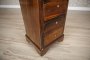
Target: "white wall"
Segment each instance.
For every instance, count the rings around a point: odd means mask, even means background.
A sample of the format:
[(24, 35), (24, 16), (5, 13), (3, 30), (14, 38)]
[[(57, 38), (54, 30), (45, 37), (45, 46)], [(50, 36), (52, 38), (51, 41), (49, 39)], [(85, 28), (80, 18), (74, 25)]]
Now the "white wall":
[(69, 0), (69, 6), (76, 7), (90, 7), (90, 0)]
[[(69, 0), (70, 4), (69, 2), (69, 6), (82, 7), (90, 7), (90, 0)], [(0, 0), (0, 5), (19, 5), (19, 0)]]
[(0, 0), (0, 5), (19, 5), (19, 0)]

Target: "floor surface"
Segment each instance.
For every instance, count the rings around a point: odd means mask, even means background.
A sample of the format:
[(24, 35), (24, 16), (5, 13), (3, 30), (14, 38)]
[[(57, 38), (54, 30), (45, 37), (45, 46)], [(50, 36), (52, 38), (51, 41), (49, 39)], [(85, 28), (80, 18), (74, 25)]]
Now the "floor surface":
[(40, 56), (36, 51), (32, 44), (27, 42), (25, 38), (25, 33), (24, 24), (22, 18), (21, 12), (20, 9), (0, 9), (0, 60), (90, 60), (90, 12), (80, 11), (68, 11), (66, 23), (65, 28), (65, 33), (64, 31), (65, 37), (63, 42), (57, 42), (53, 44), (53, 45), (43, 57)]

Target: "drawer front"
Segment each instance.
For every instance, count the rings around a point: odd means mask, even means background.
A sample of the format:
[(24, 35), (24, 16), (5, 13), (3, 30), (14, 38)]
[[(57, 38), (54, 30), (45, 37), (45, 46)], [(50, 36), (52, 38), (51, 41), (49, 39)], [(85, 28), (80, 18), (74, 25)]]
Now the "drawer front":
[(50, 2), (52, 3), (47, 3), (45, 6), (45, 14), (44, 12), (45, 16), (44, 14), (45, 18), (45, 21), (53, 18), (59, 15), (60, 10), (60, 6), (58, 2)]
[(45, 26), (45, 30), (44, 28), (45, 31), (43, 32), (48, 33), (49, 33), (54, 30), (63, 26), (65, 21), (65, 16), (63, 15), (64, 16), (59, 16), (55, 18), (54, 18), (46, 23)]
[(50, 33), (46, 34), (44, 38), (44, 45), (46, 46), (52, 42), (56, 39), (60, 37), (62, 34), (63, 36), (63, 32), (64, 28), (62, 27), (60, 28), (59, 28)]
[(61, 0), (61, 2), (50, 2), (46, 4), (44, 4), (44, 11), (45, 9), (44, 16), (44, 20), (46, 21), (50, 19), (55, 18), (57, 16), (65, 13), (67, 4), (67, 0)]

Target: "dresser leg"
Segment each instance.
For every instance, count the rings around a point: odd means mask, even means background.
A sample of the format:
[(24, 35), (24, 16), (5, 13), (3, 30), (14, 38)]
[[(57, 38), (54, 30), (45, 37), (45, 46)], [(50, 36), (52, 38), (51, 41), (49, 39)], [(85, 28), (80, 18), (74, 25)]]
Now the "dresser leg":
[(27, 43), (31, 42), (33, 46), (34, 46), (36, 50), (39, 54), (41, 56), (45, 55), (49, 48), (49, 47), (39, 49), (41, 48), (39, 47), (33, 42), (32, 41), (26, 34), (25, 37), (26, 35), (26, 40), (29, 42)]
[(41, 56), (45, 55), (48, 50), (48, 48), (46, 48), (39, 50), (36, 48), (37, 51), (40, 55)]
[(56, 41), (61, 42), (64, 40), (64, 34)]
[[(51, 44), (47, 46), (43, 49), (41, 50), (39, 54), (41, 54), (42, 57), (45, 53), (46, 55), (46, 53), (52, 45), (54, 42), (51, 43)], [(62, 42), (64, 38), (64, 33), (60, 38), (56, 39), (56, 41), (61, 42)]]

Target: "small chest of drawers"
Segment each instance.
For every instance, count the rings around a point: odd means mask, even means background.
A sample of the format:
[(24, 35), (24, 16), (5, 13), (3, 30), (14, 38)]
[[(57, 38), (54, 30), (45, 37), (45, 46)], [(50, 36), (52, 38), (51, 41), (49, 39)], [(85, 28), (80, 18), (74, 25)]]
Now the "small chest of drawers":
[(64, 29), (66, 17), (68, 4), (68, 0), (19, 0), (20, 2), (21, 9), (24, 22), (26, 31), (26, 39), (27, 41), (31, 41), (34, 45), (37, 51), (38, 51), (40, 55), (44, 55), (48, 49), (51, 44), (58, 40), (61, 41), (63, 40), (64, 36)]

